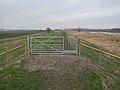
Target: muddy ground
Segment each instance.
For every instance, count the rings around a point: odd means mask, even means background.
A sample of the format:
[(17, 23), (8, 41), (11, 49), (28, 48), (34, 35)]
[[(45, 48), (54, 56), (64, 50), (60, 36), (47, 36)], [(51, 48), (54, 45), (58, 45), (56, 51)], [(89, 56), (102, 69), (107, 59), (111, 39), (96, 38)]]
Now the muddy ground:
[(49, 71), (47, 70), (54, 71), (55, 71), (59, 73), (60, 74), (64, 74), (66, 72), (71, 72), (80, 71), (86, 68), (93, 68), (100, 69), (101, 67), (99, 65), (92, 63), (93, 62), (85, 58), (76, 56), (74, 55), (34, 55), (30, 57), (23, 60), (22, 62), (22, 66), (25, 70), (32, 71), (42, 70)]

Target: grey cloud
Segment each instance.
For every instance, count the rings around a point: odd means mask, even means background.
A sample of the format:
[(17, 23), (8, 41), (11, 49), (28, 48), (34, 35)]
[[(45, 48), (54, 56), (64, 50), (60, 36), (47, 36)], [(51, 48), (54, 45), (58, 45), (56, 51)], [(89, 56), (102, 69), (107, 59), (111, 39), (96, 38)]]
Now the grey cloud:
[[(48, 26), (52, 27), (50, 28), (55, 28), (74, 27), (80, 25), (84, 27), (93, 27), (97, 28), (97, 27), (101, 28), (105, 28), (109, 26), (109, 27), (118, 26), (120, 25), (119, 14), (120, 16), (120, 1), (118, 0), (0, 0), (0, 28), (45, 28)], [(105, 24), (108, 23), (109, 25)], [(108, 22), (109, 20), (109, 24)]]

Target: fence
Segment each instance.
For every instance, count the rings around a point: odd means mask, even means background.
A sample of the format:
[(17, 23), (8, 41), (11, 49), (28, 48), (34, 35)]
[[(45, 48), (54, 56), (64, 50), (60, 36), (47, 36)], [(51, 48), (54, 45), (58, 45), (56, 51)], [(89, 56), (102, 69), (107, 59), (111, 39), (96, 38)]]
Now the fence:
[[(81, 39), (80, 38), (79, 42), (76, 42), (79, 44), (78, 47), (79, 45), (78, 50), (78, 55), (81, 56), (79, 55), (84, 56), (86, 56), (90, 58), (95, 62), (102, 64), (105, 66), (111, 66), (108, 64), (112, 64), (113, 65), (114, 63), (114, 66), (118, 66), (117, 65), (119, 66), (120, 64), (115, 65), (117, 63), (119, 62), (120, 58), (120, 57), (113, 54), (107, 52), (98, 47), (94, 46), (94, 45), (89, 43), (90, 45), (87, 44), (88, 42), (87, 43)], [(17, 58), (21, 58), (25, 56), (26, 56), (27, 52), (27, 45), (26, 47), (27, 43), (26, 45), (27, 40), (26, 42), (27, 39), (26, 38), (23, 38), (16, 40), (9, 43), (1, 44), (0, 47), (0, 68), (10, 64), (14, 62), (16, 62), (14, 61), (19, 59)]]
[[(100, 69), (103, 71), (101, 72), (105, 74), (104, 75), (106, 78), (103, 80), (101, 80), (102, 85), (104, 86), (103, 89), (104, 90), (109, 90), (110, 88), (114, 88), (114, 84), (115, 85), (119, 87), (120, 79), (120, 56), (115, 55), (106, 51), (101, 48), (103, 47), (99, 47), (82, 39), (80, 39), (79, 41), (79, 45), (78, 49), (79, 47), (78, 54), (79, 56), (83, 56), (89, 59), (91, 59), (91, 61), (101, 67)], [(111, 83), (106, 83), (109, 82)]]
[(17, 62), (21, 59), (27, 55), (27, 49), (26, 44), (27, 46), (26, 42), (26, 38), (20, 38), (13, 41), (13, 39), (11, 42), (7, 43), (0, 44), (0, 69), (1, 69), (7, 66)]
[[(90, 58), (95, 62), (99, 62), (100, 64), (104, 63), (104, 60), (106, 60), (106, 63), (105, 64), (109, 63), (107, 62), (108, 60), (110, 65), (110, 61), (112, 63), (116, 61), (119, 62), (120, 60), (120, 56), (115, 55), (111, 53), (107, 52), (100, 47), (96, 46), (95, 45), (88, 42), (82, 39), (79, 39), (79, 45), (78, 49), (79, 49), (78, 51), (78, 55), (81, 56), (86, 56)], [(94, 61), (95, 60), (97, 61)]]
[[(0, 69), (1, 69), (11, 64), (15, 63), (19, 61), (23, 58), (27, 56), (27, 37), (25, 34), (24, 36), (20, 36), (11, 38), (4, 39), (0, 39)], [(40, 35), (44, 35), (47, 33), (45, 32), (41, 32), (36, 34), (31, 34), (35, 36)]]

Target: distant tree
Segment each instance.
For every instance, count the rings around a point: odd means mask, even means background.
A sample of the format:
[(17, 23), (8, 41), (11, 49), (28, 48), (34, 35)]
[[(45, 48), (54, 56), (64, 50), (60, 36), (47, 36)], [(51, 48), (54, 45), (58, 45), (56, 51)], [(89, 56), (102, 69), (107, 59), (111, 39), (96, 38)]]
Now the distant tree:
[(81, 30), (79, 26), (78, 28), (78, 32), (82, 31)]
[(52, 30), (48, 27), (47, 26), (46, 30), (48, 33)]

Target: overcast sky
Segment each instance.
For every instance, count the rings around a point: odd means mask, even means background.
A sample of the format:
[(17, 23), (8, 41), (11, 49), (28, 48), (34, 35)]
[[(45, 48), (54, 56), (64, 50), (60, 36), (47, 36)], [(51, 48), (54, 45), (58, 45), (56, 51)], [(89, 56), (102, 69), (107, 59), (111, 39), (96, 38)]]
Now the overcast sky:
[(0, 0), (0, 28), (11, 28), (18, 29), (22, 28), (29, 29), (44, 29), (47, 27), (49, 27), (53, 29), (58, 28), (79, 27), (77, 26), (79, 26), (83, 28), (105, 28), (120, 27), (120, 0)]

